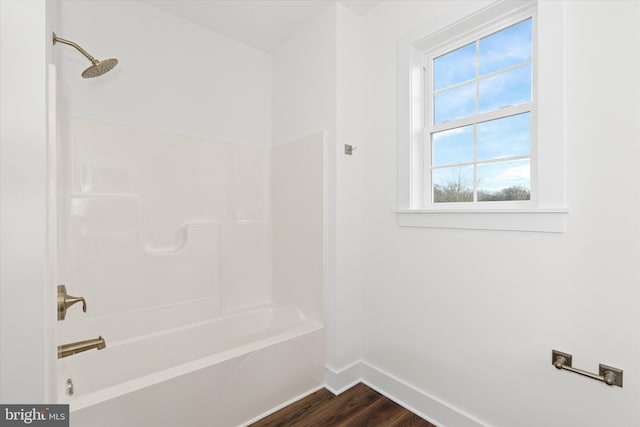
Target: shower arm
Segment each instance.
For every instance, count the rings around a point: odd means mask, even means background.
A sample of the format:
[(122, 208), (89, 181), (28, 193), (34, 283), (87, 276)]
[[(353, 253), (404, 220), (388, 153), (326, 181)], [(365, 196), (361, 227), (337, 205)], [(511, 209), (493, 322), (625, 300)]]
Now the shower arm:
[(53, 44), (55, 45), (57, 42), (71, 46), (78, 50), (81, 53), (95, 65), (97, 65), (99, 62), (81, 47), (77, 44), (71, 41), (57, 37), (55, 33), (53, 33)]

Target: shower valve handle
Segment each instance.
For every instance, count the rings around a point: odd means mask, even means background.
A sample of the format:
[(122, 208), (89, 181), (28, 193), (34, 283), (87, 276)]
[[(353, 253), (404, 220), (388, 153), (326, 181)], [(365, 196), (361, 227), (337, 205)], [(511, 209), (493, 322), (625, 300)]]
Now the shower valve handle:
[(82, 302), (83, 308), (83, 312), (86, 312), (87, 308), (86, 303), (84, 297), (76, 297), (68, 295), (66, 289), (66, 285), (58, 285), (58, 298), (57, 302), (58, 308), (58, 320), (64, 320), (66, 316), (67, 309), (74, 304), (78, 302)]

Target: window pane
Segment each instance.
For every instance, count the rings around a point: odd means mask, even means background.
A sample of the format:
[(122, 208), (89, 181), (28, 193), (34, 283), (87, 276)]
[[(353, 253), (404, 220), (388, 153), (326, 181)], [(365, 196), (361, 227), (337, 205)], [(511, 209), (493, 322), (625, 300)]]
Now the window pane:
[(510, 27), (484, 38), (479, 40), (479, 57), (480, 75), (484, 75), (496, 71), (531, 60), (532, 44), (532, 21), (529, 19), (520, 23)]
[(462, 166), (459, 167), (435, 169), (432, 173), (433, 193), (433, 199), (434, 203), (468, 202), (473, 202), (473, 166)]
[(530, 155), (530, 113), (525, 113), (504, 118), (481, 123), (477, 125), (476, 133), (477, 141), (477, 160), (483, 160), (497, 159), (505, 157)]
[(443, 88), (475, 78), (475, 42), (434, 59), (434, 90), (438, 90)]
[(475, 113), (475, 84), (474, 82), (438, 93), (434, 97), (434, 123), (436, 124), (455, 119), (472, 115)]
[(530, 159), (521, 160), (491, 163), (478, 165), (477, 173), (478, 175), (478, 201), (497, 201), (520, 200), (530, 200)]
[(473, 126), (467, 126), (433, 134), (432, 138), (432, 165), (435, 166), (464, 163), (473, 161)]
[(480, 80), (479, 85), (479, 108), (480, 112), (492, 111), (505, 106), (520, 104), (531, 100), (531, 66), (527, 65), (510, 71), (493, 76), (489, 78)]

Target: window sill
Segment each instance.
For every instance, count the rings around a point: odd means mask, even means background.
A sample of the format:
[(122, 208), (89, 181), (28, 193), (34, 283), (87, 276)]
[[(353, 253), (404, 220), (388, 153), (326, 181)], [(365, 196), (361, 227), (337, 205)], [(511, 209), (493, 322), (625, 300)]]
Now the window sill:
[(471, 210), (445, 209), (431, 210), (396, 210), (397, 226), (461, 229), (488, 230), (564, 233), (568, 209), (562, 208), (548, 209), (502, 210), (498, 209), (492, 210)]

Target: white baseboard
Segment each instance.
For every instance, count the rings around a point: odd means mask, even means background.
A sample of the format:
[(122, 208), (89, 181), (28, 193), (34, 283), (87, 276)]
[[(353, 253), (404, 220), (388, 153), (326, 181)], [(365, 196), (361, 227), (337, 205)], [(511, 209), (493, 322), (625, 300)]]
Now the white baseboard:
[(361, 366), (361, 362), (359, 361), (355, 363), (337, 371), (327, 367), (325, 375), (325, 387), (331, 391), (335, 395), (340, 394), (358, 383), (362, 381)]
[(364, 361), (360, 361), (338, 371), (328, 368), (326, 369), (325, 380), (326, 387), (335, 394), (339, 394), (356, 384), (362, 382), (402, 406), (439, 427), (491, 427), (486, 424), (443, 401), (420, 390), (400, 379)]

